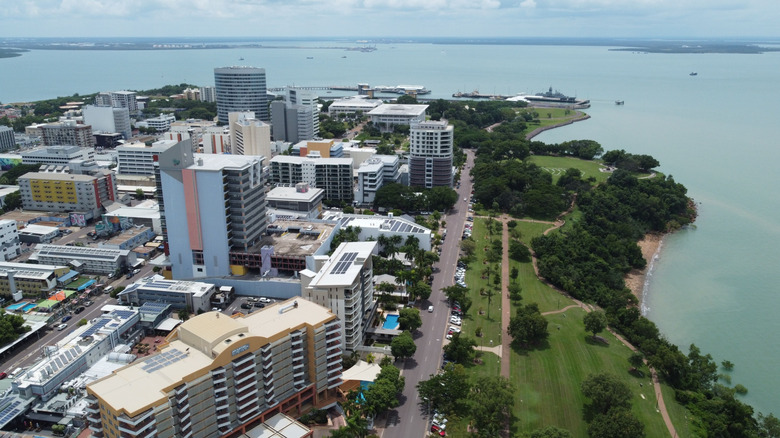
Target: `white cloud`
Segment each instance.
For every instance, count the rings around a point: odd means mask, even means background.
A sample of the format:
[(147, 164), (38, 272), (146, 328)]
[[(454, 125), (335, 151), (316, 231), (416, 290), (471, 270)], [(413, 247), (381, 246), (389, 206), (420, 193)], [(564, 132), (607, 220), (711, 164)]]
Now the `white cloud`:
[(520, 7), (523, 8), (534, 8), (537, 6), (535, 1), (533, 0), (524, 0), (520, 3)]

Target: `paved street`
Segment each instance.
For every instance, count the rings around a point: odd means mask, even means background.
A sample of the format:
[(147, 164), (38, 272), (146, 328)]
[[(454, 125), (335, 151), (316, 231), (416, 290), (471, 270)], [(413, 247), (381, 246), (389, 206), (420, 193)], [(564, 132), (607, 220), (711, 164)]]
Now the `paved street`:
[[(434, 275), (430, 302), (425, 302), (420, 306), (423, 325), (415, 336), (417, 350), (415, 356), (404, 363), (396, 362), (406, 379), (404, 392), (400, 400), (401, 405), (389, 413), (386, 428), (382, 434), (383, 438), (404, 438), (423, 437), (427, 435), (428, 421), (424, 407), (421, 408), (417, 390), (418, 381), (426, 380), (433, 374), (438, 372), (442, 359), (442, 344), (449, 322), (449, 307), (445, 296), (441, 289), (454, 284), (454, 278), (459, 252), (460, 239), (468, 213), (468, 200), (472, 188), (469, 173), (474, 161), (474, 157), (472, 151), (467, 151), (467, 161), (461, 175), (461, 187), (457, 190), (459, 198), (455, 206), (444, 218), (449, 236), (443, 241), (440, 261), (433, 267), (439, 271)], [(434, 307), (434, 313), (429, 313), (425, 310), (431, 303)]]

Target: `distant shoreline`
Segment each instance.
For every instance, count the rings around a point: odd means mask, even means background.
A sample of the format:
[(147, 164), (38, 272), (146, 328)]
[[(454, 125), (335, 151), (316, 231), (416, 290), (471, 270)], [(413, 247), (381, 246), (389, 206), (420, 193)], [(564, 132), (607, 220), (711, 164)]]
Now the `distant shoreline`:
[(630, 289), (633, 295), (637, 298), (640, 309), (644, 309), (644, 303), (645, 299), (644, 292), (648, 274), (652, 267), (654, 261), (659, 255), (662, 244), (666, 234), (659, 234), (654, 233), (646, 235), (637, 243), (647, 264), (644, 269), (632, 269), (625, 277), (626, 286)]

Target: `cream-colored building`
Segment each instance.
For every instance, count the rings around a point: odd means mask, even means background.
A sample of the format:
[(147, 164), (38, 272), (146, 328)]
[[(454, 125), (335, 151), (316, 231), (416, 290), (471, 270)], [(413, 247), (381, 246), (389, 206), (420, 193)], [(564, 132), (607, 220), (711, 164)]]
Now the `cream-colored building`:
[(279, 413), (284, 413), (296, 417), (309, 410), (333, 403), (342, 380), (340, 321), (328, 309), (301, 298), (273, 304), (250, 315), (233, 318), (218, 312), (208, 312), (192, 318), (182, 324), (168, 338), (166, 344), (158, 344), (159, 353), (134, 363), (88, 385), (87, 420), (93, 436), (113, 438), (123, 437), (200, 438), (235, 436)]
[(343, 322), (342, 335), (345, 349), (352, 351), (363, 344), (364, 333), (369, 318), (374, 310), (375, 303), (373, 299), (373, 271), (372, 256), (376, 250), (377, 242), (343, 242), (315, 273), (309, 269), (300, 271), (302, 296), (319, 304), (330, 308)]
[(229, 119), (231, 150), (233, 154), (240, 155), (259, 155), (267, 157), (271, 157), (271, 125), (255, 118), (254, 112), (232, 112), (228, 114)]

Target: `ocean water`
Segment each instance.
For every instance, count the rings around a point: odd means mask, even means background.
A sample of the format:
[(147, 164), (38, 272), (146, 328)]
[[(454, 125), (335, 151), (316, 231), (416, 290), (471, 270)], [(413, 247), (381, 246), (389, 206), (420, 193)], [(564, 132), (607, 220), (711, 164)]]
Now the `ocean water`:
[[(449, 97), (453, 92), (479, 90), (484, 93), (501, 94), (542, 91), (551, 86), (567, 94), (591, 99), (590, 120), (543, 133), (536, 139), (552, 142), (584, 138), (600, 141), (604, 148), (651, 154), (661, 162), (660, 170), (688, 187), (690, 195), (700, 204), (697, 225), (666, 238), (648, 281), (645, 304), (647, 314), (666, 336), (685, 350), (693, 342), (718, 360), (734, 361), (733, 384), (741, 383), (750, 390), (744, 399), (759, 411), (780, 413), (780, 381), (772, 372), (780, 366), (780, 319), (775, 315), (780, 306), (780, 198), (775, 191), (780, 187), (780, 138), (775, 107), (780, 101), (777, 73), (780, 69), (780, 52), (760, 55), (664, 55), (609, 51), (607, 47), (387, 44), (370, 53), (316, 48), (322, 46), (352, 46), (343, 42), (296, 42), (297, 48), (164, 51), (33, 51), (16, 58), (0, 59), (0, 102), (27, 101), (80, 93), (125, 89), (147, 89), (175, 83), (213, 84), (213, 68), (228, 65), (248, 65), (266, 68), (268, 87), (291, 85), (307, 86), (350, 85), (365, 82), (375, 85), (417, 84), (433, 90), (427, 97)], [(625, 100), (625, 106), (614, 105), (615, 99)]]

